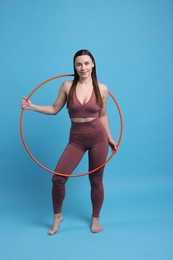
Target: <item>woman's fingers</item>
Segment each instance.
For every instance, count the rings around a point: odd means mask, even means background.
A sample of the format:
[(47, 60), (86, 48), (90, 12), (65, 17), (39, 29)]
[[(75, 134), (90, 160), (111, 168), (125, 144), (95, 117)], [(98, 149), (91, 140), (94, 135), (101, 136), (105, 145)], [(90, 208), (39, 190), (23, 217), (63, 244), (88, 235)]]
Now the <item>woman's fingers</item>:
[(31, 104), (30, 100), (27, 100), (27, 97), (23, 96), (22, 98), (24, 99), (21, 100), (21, 104), (22, 108), (26, 109), (30, 109), (29, 108)]

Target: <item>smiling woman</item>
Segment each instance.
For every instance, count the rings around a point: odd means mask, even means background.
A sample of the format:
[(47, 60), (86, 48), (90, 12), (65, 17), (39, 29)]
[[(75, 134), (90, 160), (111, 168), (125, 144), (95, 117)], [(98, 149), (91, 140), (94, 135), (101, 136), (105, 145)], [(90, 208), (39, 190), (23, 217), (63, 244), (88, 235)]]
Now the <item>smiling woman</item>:
[[(52, 190), (52, 195), (54, 214), (53, 224), (51, 228), (48, 232), (49, 235), (53, 235), (58, 229), (59, 224), (63, 221), (62, 207), (65, 196), (65, 185), (70, 175), (77, 166), (82, 158), (85, 152), (88, 151), (89, 159), (89, 171), (93, 171), (89, 176), (91, 188), (92, 215), (91, 222), (91, 230), (94, 234), (100, 232), (102, 229), (99, 223), (99, 217), (103, 202), (104, 197), (103, 176), (104, 167), (108, 151), (108, 145), (110, 145), (113, 150), (117, 150), (118, 146), (111, 136), (106, 111), (106, 104), (108, 93), (108, 89), (105, 85), (98, 82), (96, 74), (96, 63), (91, 53), (87, 50), (80, 50), (75, 55), (73, 60), (74, 70), (74, 79), (71, 81), (64, 81), (60, 88), (58, 96), (53, 105), (43, 106), (39, 106), (31, 103), (31, 101), (24, 98), (22, 101), (22, 109), (31, 110), (45, 114), (53, 115), (58, 113), (64, 106), (67, 103), (68, 112), (71, 120), (71, 125), (69, 141), (64, 151), (55, 168), (55, 172), (60, 173), (64, 173), (67, 175), (65, 176), (54, 174), (52, 178), (53, 185)], [(97, 169), (96, 172), (92, 170)], [(98, 166), (103, 165), (103, 167)]]
[[(92, 54), (87, 50), (81, 50), (76, 53), (73, 60), (74, 71), (75, 77), (71, 86), (68, 97), (67, 106), (69, 106), (73, 101), (72, 96), (77, 85), (77, 87), (78, 97), (82, 105), (83, 104), (87, 102), (85, 101), (89, 100), (89, 98), (91, 95), (92, 90), (94, 89), (94, 90), (96, 97), (97, 104), (101, 107), (103, 106), (103, 103), (99, 87), (99, 84), (97, 80), (96, 69), (96, 63), (94, 58)], [(85, 98), (85, 100), (82, 100), (83, 95)], [(87, 83), (87, 88), (85, 87), (86, 85)]]

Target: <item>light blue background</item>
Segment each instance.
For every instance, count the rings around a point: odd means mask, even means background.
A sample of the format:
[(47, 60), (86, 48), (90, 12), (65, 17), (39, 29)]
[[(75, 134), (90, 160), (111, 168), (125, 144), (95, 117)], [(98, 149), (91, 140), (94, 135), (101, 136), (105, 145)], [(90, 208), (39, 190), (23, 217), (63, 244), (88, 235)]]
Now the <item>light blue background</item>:
[[(84, 1), (74, 0), (0, 0), (0, 40), (1, 124), (0, 147), (1, 151), (0, 192), (1, 203), (0, 224), (0, 255), (2, 260), (15, 259), (83, 259), (154, 260), (173, 260), (172, 242), (173, 238), (173, 177), (172, 142), (173, 122), (172, 116), (173, 106), (173, 0), (109, 0), (105, 1), (93, 0)], [(107, 85), (121, 107), (124, 123), (124, 132), (119, 151), (106, 167), (104, 180), (105, 186), (105, 201), (101, 215), (102, 233), (94, 235), (89, 232), (89, 222), (91, 211), (88, 177), (70, 179), (67, 185), (67, 196), (64, 205), (65, 220), (57, 234), (52, 237), (45, 235), (52, 221), (51, 188), (51, 175), (40, 168), (30, 159), (23, 146), (19, 134), (20, 102), (23, 95), (27, 96), (38, 84), (50, 77), (66, 73), (73, 73), (72, 59), (75, 52), (85, 47), (92, 52), (96, 60), (99, 80)], [(54, 117), (29, 112), (25, 112), (23, 121), (25, 138), (30, 149), (43, 164), (53, 169), (67, 141), (70, 124), (65, 107), (58, 116)], [(39, 104), (52, 103), (55, 99), (62, 80), (57, 80), (42, 87), (32, 98), (32, 102)], [(112, 135), (117, 139), (119, 132), (119, 122), (117, 110), (109, 97), (107, 109)], [(85, 156), (77, 171), (84, 173), (87, 169), (87, 159)]]

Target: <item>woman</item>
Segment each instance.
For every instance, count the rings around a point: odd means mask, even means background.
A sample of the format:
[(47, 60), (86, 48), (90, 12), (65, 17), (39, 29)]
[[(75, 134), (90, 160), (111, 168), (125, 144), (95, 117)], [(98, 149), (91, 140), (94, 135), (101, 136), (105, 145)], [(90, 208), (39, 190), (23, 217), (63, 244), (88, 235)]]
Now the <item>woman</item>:
[[(117, 144), (113, 139), (110, 132), (106, 111), (106, 102), (108, 94), (108, 90), (106, 86), (97, 81), (95, 60), (91, 53), (87, 50), (80, 50), (75, 55), (73, 60), (74, 70), (74, 80), (70, 81), (66, 81), (61, 85), (58, 96), (53, 105), (44, 106), (40, 106), (33, 104), (24, 97), (22, 101), (22, 108), (46, 114), (53, 115), (58, 113), (64, 106), (66, 103), (71, 122), (71, 127), (69, 141), (55, 169), (55, 172), (66, 173), (70, 175), (77, 166), (85, 152), (88, 151), (89, 157), (89, 171), (101, 165), (106, 159), (108, 151), (108, 143), (112, 149), (117, 149)], [(99, 216), (102, 205), (103, 204), (104, 192), (102, 180), (104, 167), (90, 174), (89, 177), (91, 188), (92, 216), (91, 221), (91, 230), (94, 234), (100, 232), (102, 229), (99, 223)], [(51, 228), (48, 232), (49, 236), (55, 234), (58, 229), (59, 223), (63, 221), (62, 206), (65, 195), (65, 184), (68, 178), (54, 174), (52, 178), (53, 187), (52, 188), (52, 195), (54, 214), (53, 224)]]

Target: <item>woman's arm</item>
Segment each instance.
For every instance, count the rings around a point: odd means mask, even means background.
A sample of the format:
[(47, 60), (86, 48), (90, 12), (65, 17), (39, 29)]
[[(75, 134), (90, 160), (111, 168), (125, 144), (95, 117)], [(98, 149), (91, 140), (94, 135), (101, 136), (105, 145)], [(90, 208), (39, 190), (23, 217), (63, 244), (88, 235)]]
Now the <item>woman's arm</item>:
[(27, 110), (31, 110), (37, 112), (49, 115), (54, 115), (58, 113), (64, 106), (66, 102), (67, 98), (68, 89), (69, 87), (69, 83), (65, 82), (61, 85), (58, 95), (58, 96), (53, 105), (43, 106), (34, 104), (33, 105), (29, 99), (28, 102), (24, 96), (22, 102), (21, 100), (21, 105), (23, 109)]
[(108, 95), (108, 90), (106, 86), (104, 85), (102, 85), (102, 92), (101, 92), (102, 94), (103, 106), (100, 110), (100, 112), (99, 116), (100, 120), (102, 123), (106, 131), (108, 139), (109, 144), (113, 150), (117, 150), (118, 149), (117, 144), (112, 137), (110, 130), (108, 119), (106, 112), (106, 103)]

